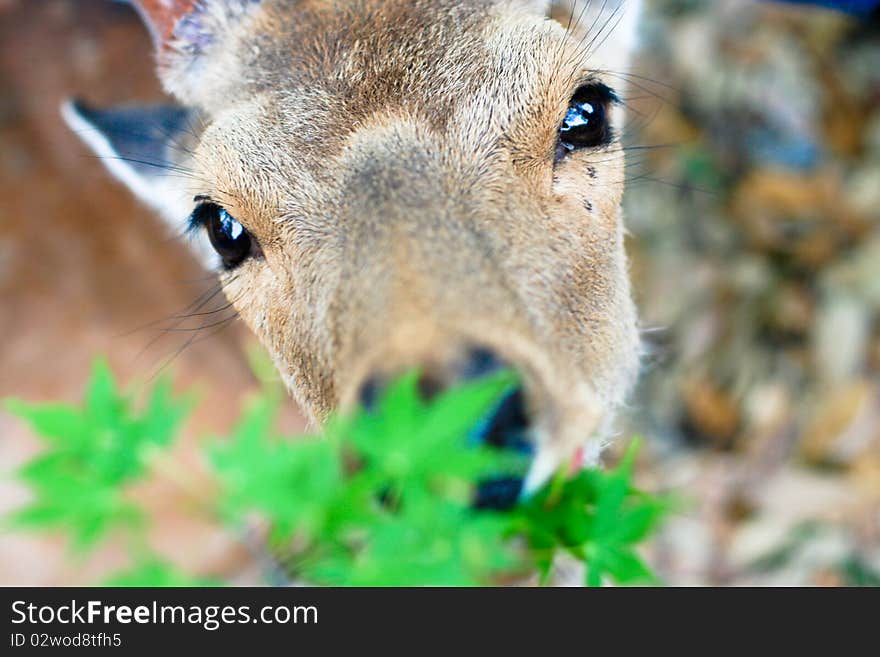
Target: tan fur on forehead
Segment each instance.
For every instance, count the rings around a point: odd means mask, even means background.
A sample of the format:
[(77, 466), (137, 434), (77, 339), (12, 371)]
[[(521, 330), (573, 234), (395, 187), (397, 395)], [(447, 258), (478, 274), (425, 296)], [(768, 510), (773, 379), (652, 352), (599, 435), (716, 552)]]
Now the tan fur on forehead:
[(274, 137), (272, 126), (275, 120), (270, 109), (274, 101), (258, 94), (246, 101), (217, 112), (211, 123), (203, 133), (194, 156), (193, 196), (206, 196), (223, 205), (236, 216), (247, 217), (249, 229), (262, 235), (270, 235), (271, 225), (280, 212), (291, 175), (297, 173), (290, 158), (284, 158), (284, 149), (259, 148), (258, 144), (271, 143)]
[[(265, 158), (265, 145), (280, 142), (283, 150), (259, 170), (262, 177), (271, 176), (274, 167), (285, 171), (305, 162), (323, 170), (350, 132), (385, 115), (417, 117), (441, 139), (446, 128), (454, 129), (462, 144), (472, 151), (483, 147), (488, 138), (505, 137), (515, 161), (529, 167), (542, 160), (555, 148), (555, 125), (562, 117), (567, 97), (587, 73), (573, 43), (563, 44), (563, 28), (521, 9), (509, 14), (497, 6), (491, 11), (462, 10), (460, 2), (434, 2), (426, 16), (416, 10), (420, 3), (383, 0), (353, 4), (379, 8), (366, 12), (370, 20), (339, 10), (340, 4), (312, 1), (297, 3), (299, 10), (280, 22), (270, 10), (259, 18), (253, 29), (278, 31), (273, 37), (284, 43), (297, 42), (300, 47), (279, 52), (263, 45), (246, 67), (250, 72), (242, 92), (232, 93), (214, 107), (220, 125), (218, 145), (234, 157)], [(265, 101), (236, 103), (236, 96), (256, 93)], [(234, 165), (230, 173), (243, 172), (245, 182), (251, 174)], [(437, 19), (438, 11), (450, 21), (447, 26)], [(282, 80), (276, 78), (278, 70), (291, 72)], [(230, 113), (223, 109), (231, 104), (236, 110)], [(358, 26), (370, 38), (361, 38)], [(403, 27), (393, 19), (404, 19)], [(234, 139), (241, 132), (246, 139)]]

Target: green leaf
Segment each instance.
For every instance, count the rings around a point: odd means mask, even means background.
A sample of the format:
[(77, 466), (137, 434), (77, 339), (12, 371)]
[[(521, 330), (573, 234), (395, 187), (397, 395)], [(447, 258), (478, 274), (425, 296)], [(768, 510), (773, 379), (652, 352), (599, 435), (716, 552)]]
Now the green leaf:
[(655, 577), (640, 558), (629, 550), (604, 549), (593, 555), (593, 561), (589, 564), (590, 570), (588, 577), (589, 586), (597, 586), (595, 577), (600, 577), (604, 571), (619, 585), (642, 584), (656, 582)]
[(641, 541), (647, 537), (663, 517), (666, 509), (665, 505), (651, 500), (639, 506), (621, 510), (615, 525), (608, 531), (608, 540), (622, 544), (631, 544)]
[(596, 515), (594, 529), (594, 536), (601, 537), (612, 534), (618, 529), (621, 511), (623, 504), (631, 490), (630, 484), (635, 457), (638, 449), (638, 444), (635, 440), (627, 452), (618, 468), (603, 478), (596, 503)]
[(667, 503), (634, 490), (631, 482), (634, 463), (639, 444), (634, 441), (620, 465), (612, 471), (586, 470), (567, 480), (556, 479), (519, 508), (520, 518), (514, 527), (526, 536), (535, 561), (544, 575), (556, 551), (564, 550), (586, 564), (585, 583), (589, 586), (600, 586), (607, 576), (618, 584), (655, 582), (650, 572), (632, 551), (631, 546), (645, 539), (657, 526), (670, 508)]
[(10, 413), (28, 422), (35, 433), (48, 442), (58, 442), (73, 446), (83, 444), (88, 437), (88, 424), (79, 410), (72, 406), (60, 404), (30, 405), (17, 400), (8, 400), (5, 405)]
[(105, 426), (115, 426), (120, 419), (127, 406), (126, 400), (117, 395), (116, 384), (107, 362), (103, 359), (99, 359), (93, 365), (91, 377), (86, 393), (85, 404), (86, 411), (95, 423)]
[(213, 466), (224, 485), (224, 496), (221, 500), (221, 506), (234, 521), (240, 521), (250, 511), (259, 512), (267, 518), (280, 536), (290, 536), (296, 528), (310, 535), (326, 523), (329, 501), (338, 495), (342, 480), (340, 461), (331, 442), (312, 439), (284, 439), (272, 436), (271, 429), (275, 414), (274, 405), (257, 401), (247, 412), (228, 443), (215, 442), (211, 448)]
[(6, 518), (13, 527), (66, 532), (75, 551), (89, 550), (114, 529), (139, 527), (144, 515), (127, 497), (126, 488), (146, 473), (148, 450), (169, 445), (192, 405), (188, 400), (173, 400), (168, 382), (162, 380), (154, 386), (143, 412), (135, 412), (126, 397), (118, 391), (114, 378), (104, 360), (94, 365), (82, 406), (51, 404), (42, 405), (11, 401), (6, 404), (12, 413), (26, 420), (47, 443), (46, 450), (20, 469), (17, 476), (31, 488), (34, 500)]

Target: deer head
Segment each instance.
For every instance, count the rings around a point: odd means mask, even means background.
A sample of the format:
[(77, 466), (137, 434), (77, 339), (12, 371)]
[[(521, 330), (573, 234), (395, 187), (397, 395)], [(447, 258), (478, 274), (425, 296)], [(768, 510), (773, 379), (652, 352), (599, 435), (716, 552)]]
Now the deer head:
[(620, 206), (624, 183), (621, 94), (639, 2), (605, 1), (564, 3), (514, 0), (141, 0), (135, 3), (155, 38), (159, 76), (181, 106), (97, 110), (75, 103), (64, 108), (67, 119), (106, 160), (112, 171), (179, 230), (189, 227), (205, 265), (216, 269), (230, 301), (269, 351), (296, 400), (315, 421), (358, 400), (368, 404), (389, 377), (413, 367), (420, 367), (425, 394), (504, 365), (521, 371), (524, 387), (503, 402), (486, 424), (483, 438), (501, 446), (533, 445), (536, 457), (527, 486), (535, 485), (586, 446), (595, 455), (614, 411), (624, 400), (637, 374), (639, 346), (636, 315), (630, 295)]

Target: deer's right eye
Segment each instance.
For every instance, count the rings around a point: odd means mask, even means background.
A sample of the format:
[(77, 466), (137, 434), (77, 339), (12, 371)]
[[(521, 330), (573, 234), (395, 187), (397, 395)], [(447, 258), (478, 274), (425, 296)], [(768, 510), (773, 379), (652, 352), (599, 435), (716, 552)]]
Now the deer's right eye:
[(191, 226), (196, 227), (204, 227), (214, 249), (220, 257), (224, 268), (228, 270), (234, 269), (249, 257), (255, 254), (256, 243), (246, 229), (222, 207), (212, 202), (202, 202), (195, 210), (191, 218)]

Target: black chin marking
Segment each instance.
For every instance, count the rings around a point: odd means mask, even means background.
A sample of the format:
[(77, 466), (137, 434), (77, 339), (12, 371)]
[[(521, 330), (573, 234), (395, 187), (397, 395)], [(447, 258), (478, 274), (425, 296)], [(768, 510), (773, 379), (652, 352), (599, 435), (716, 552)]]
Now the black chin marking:
[(477, 510), (495, 510), (500, 511), (512, 509), (517, 503), (523, 490), (524, 480), (519, 477), (501, 477), (482, 481), (478, 484), (472, 505)]

